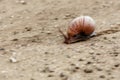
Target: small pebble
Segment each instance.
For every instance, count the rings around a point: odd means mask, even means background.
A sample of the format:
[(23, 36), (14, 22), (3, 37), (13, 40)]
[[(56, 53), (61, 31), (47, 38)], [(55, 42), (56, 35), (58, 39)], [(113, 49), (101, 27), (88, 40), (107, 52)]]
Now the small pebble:
[(6, 50), (4, 48), (0, 48), (0, 51)]
[(72, 58), (68, 55), (66, 55), (67, 58)]
[(58, 20), (58, 18), (54, 18), (54, 20)]
[(49, 54), (49, 52), (45, 52), (44, 54)]
[(93, 52), (88, 53), (92, 55), (95, 53)]
[(66, 13), (65, 18), (71, 17), (71, 14), (67, 14)]
[(105, 76), (104, 75), (100, 75), (100, 78), (105, 78)]
[(80, 69), (80, 68), (76, 66), (75, 69)]
[(87, 64), (91, 64), (93, 63), (89, 61), (85, 64), (89, 65)]
[(107, 37), (103, 37), (104, 40), (107, 40)]
[(20, 32), (14, 31), (13, 34), (14, 35), (18, 34)]
[(119, 67), (119, 64), (116, 64), (113, 66), (118, 67)]
[(112, 37), (112, 39), (116, 39), (118, 37)]
[(36, 80), (33, 78), (29, 79), (32, 80)]
[(98, 70), (96, 71), (102, 71), (104, 69), (99, 68), (95, 68)]
[(20, 0), (19, 2), (24, 5), (28, 3), (27, 2), (23, 0)]
[(85, 61), (83, 59), (79, 59), (78, 61)]
[(49, 74), (48, 77), (54, 77), (54, 75)]
[(11, 40), (13, 41), (18, 41), (18, 39), (16, 38), (14, 39)]
[(11, 14), (10, 18), (14, 18), (16, 16), (12, 15)]
[(60, 77), (64, 77), (66, 76), (62, 73), (61, 72)]
[(77, 72), (77, 69), (73, 69), (71, 70), (73, 73)]
[(27, 31), (31, 31), (33, 29), (30, 27), (25, 27), (26, 32)]
[(102, 55), (100, 53), (96, 53), (96, 55)]
[(68, 80), (68, 76), (62, 73), (60, 74), (60, 78), (63, 78), (60, 80)]
[(55, 71), (49, 69), (51, 68), (48, 67), (44, 67), (46, 68), (42, 70), (42, 72), (47, 73), (53, 73)]
[(52, 32), (51, 31), (47, 31), (44, 33), (48, 34), (52, 34)]
[(9, 71), (1, 71), (1, 73), (7, 73)]
[(87, 73), (92, 73), (94, 71), (91, 69), (85, 69), (84, 72)]
[(13, 57), (12, 56), (9, 60), (11, 61), (9, 62), (15, 63), (18, 61)]
[(73, 63), (69, 64), (72, 66), (75, 66), (75, 64)]

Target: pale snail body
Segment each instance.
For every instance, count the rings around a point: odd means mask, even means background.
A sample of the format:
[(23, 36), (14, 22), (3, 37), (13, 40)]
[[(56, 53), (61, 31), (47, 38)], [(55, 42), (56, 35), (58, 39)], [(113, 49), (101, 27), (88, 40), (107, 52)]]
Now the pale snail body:
[(63, 34), (65, 39), (65, 43), (69, 44), (75, 42), (82, 40), (85, 40), (93, 36), (95, 29), (95, 22), (91, 17), (87, 16), (80, 16), (82, 17), (78, 17), (73, 20), (72, 21), (69, 25), (67, 32), (67, 36), (66, 36), (62, 33)]

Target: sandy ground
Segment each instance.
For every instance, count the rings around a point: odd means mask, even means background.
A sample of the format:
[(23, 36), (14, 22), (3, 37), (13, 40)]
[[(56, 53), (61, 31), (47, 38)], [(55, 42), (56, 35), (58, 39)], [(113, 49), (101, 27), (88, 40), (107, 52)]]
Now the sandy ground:
[[(120, 80), (120, 0), (24, 0), (26, 1), (18, 0), (0, 0), (0, 80)], [(58, 31), (58, 27), (62, 29), (65, 32), (71, 20), (82, 15), (88, 15), (94, 18), (96, 22), (96, 33), (102, 33), (98, 36), (90, 39), (89, 40), (68, 45), (63, 43), (64, 40), (62, 36)], [(11, 62), (11, 58), (14, 62)]]

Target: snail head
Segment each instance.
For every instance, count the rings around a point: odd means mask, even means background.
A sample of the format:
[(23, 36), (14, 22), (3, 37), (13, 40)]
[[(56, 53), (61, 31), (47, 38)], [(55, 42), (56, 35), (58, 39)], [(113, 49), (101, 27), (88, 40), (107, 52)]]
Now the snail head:
[(63, 36), (65, 40), (64, 43), (69, 44), (81, 41), (84, 41), (88, 39), (89, 38), (91, 37), (83, 34), (84, 33), (77, 34), (73, 36), (72, 37), (69, 33), (68, 36), (63, 33), (64, 32), (59, 29), (59, 31)]

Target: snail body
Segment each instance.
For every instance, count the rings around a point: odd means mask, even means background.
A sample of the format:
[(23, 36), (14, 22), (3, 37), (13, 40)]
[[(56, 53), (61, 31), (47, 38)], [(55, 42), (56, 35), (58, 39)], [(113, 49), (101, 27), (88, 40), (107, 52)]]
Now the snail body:
[(63, 35), (65, 39), (65, 41), (64, 42), (68, 44), (80, 41), (86, 40), (93, 36), (95, 34), (94, 30), (95, 32), (95, 22), (91, 17), (87, 16), (81, 16), (79, 17), (78, 17), (72, 20), (73, 21), (69, 24), (67, 32), (67, 36), (61, 31), (60, 31)]

